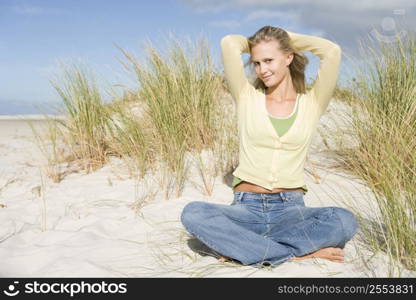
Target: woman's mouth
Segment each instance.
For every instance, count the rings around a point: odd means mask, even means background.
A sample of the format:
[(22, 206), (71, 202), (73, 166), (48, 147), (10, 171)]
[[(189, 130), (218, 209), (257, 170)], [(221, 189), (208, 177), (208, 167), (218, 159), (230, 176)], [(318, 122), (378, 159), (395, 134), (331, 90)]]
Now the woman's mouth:
[(265, 81), (271, 78), (272, 75), (270, 75), (262, 77), (263, 81)]

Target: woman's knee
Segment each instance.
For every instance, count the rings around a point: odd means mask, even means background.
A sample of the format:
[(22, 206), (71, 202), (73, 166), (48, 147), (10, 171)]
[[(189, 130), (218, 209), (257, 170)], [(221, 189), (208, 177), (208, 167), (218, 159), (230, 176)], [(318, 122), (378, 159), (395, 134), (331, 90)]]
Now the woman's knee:
[(200, 201), (192, 201), (185, 205), (185, 206), (182, 211), (181, 216), (181, 220), (182, 224), (187, 225), (201, 219), (206, 218), (206, 215), (209, 211), (209, 207), (208, 203)]
[(356, 216), (350, 211), (344, 208), (339, 207), (335, 207), (334, 209), (334, 213), (338, 216), (339, 219), (345, 235), (344, 239), (345, 243), (353, 238), (353, 237), (357, 231), (359, 226), (358, 223)]

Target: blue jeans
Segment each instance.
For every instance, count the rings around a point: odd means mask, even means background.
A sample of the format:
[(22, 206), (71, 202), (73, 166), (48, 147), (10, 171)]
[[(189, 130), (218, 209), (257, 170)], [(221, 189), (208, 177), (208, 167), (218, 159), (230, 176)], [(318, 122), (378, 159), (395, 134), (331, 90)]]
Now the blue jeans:
[(200, 201), (192, 201), (185, 206), (181, 215), (181, 221), (187, 231), (193, 235), (210, 248), (223, 255), (238, 261), (245, 265), (257, 267), (268, 265), (275, 266), (291, 259), (296, 256), (302, 256), (327, 247), (343, 247), (354, 236), (359, 226), (356, 218), (349, 210), (339, 207), (305, 207), (303, 191), (286, 191), (272, 194), (266, 193), (238, 192), (234, 191), (234, 201), (229, 205), (209, 203)]

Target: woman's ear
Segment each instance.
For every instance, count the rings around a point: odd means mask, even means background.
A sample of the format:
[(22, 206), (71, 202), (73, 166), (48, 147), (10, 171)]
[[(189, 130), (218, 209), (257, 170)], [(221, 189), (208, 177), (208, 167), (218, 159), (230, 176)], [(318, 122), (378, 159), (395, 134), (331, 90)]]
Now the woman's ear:
[(293, 60), (294, 58), (294, 53), (292, 52), (288, 54), (286, 58), (286, 66), (289, 66)]

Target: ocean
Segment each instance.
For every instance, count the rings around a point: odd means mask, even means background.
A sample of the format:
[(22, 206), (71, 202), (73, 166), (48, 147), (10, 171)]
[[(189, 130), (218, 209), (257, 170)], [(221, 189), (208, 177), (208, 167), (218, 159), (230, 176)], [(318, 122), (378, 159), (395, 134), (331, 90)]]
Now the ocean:
[(33, 103), (26, 101), (4, 100), (0, 100), (0, 115), (15, 115), (38, 114), (58, 114), (57, 109), (53, 107), (57, 103), (44, 102), (46, 103), (33, 102)]

